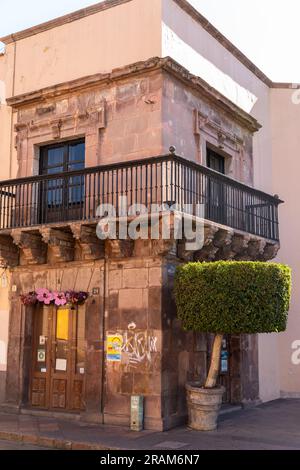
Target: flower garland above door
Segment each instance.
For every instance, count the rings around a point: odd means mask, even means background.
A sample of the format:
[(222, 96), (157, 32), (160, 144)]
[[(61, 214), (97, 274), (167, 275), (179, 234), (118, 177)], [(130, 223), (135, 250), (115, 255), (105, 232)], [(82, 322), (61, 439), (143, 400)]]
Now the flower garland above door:
[(67, 291), (52, 291), (45, 288), (40, 288), (25, 294), (21, 294), (21, 302), (25, 305), (34, 305), (38, 304), (62, 306), (69, 304), (73, 306), (79, 305), (83, 305), (89, 296), (88, 292), (80, 291), (78, 292), (69, 290)]

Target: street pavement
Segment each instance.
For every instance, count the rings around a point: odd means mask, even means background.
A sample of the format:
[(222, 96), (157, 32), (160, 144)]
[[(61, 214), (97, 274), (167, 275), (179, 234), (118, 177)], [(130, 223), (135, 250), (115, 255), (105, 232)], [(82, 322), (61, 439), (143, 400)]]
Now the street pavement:
[[(204, 433), (193, 431), (184, 426), (163, 433), (151, 431), (133, 432), (127, 428), (110, 426), (94, 425), (79, 422), (39, 416), (19, 415), (0, 413), (0, 439), (13, 439), (14, 442), (0, 442), (0, 449), (37, 449), (34, 445), (42, 447), (73, 449), (93, 449), (150, 450), (154, 451), (167, 450), (289, 450), (300, 450), (300, 399), (294, 400), (279, 400), (245, 410), (240, 410), (220, 416), (218, 431)], [(15, 442), (22, 439), (23, 443)]]
[(0, 450), (14, 451), (15, 450), (50, 450), (44, 447), (32, 446), (21, 443), (18, 443), (6, 441), (0, 441)]

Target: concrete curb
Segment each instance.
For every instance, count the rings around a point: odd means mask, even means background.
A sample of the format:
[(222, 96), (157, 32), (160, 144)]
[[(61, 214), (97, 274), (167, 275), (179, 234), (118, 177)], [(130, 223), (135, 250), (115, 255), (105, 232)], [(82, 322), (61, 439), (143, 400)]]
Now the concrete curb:
[(111, 447), (98, 444), (93, 444), (85, 442), (71, 441), (60, 439), (51, 438), (46, 436), (40, 436), (28, 434), (24, 434), (15, 432), (10, 432), (0, 431), (0, 440), (17, 442), (27, 444), (59, 450), (119, 450), (121, 450), (115, 447)]

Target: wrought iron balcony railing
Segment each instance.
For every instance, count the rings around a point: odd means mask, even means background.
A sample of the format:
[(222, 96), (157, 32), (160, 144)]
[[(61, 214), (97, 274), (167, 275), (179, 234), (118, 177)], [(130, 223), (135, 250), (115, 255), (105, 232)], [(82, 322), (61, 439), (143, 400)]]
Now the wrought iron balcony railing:
[[(277, 198), (243, 184), (207, 168), (174, 155), (169, 155), (141, 160), (94, 167), (60, 174), (36, 176), (5, 181), (0, 183), (0, 230), (70, 221), (89, 221), (97, 218), (97, 207), (101, 204), (112, 204), (119, 216), (119, 196), (127, 196), (128, 205), (143, 203), (149, 211), (151, 204), (176, 203), (182, 210), (195, 211), (197, 204), (203, 204), (205, 219), (239, 230), (275, 241), (279, 241), (278, 216), (278, 205), (282, 202)], [(184, 205), (189, 205), (190, 209), (186, 209)]]

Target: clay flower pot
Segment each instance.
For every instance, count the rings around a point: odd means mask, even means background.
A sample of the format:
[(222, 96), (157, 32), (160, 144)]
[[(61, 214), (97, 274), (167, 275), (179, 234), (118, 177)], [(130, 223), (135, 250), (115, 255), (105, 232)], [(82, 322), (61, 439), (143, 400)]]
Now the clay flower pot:
[(218, 414), (222, 403), (222, 397), (225, 391), (225, 387), (219, 387), (212, 389), (201, 388), (199, 383), (186, 384), (187, 396), (187, 401), (189, 418), (189, 422), (188, 426), (192, 429), (202, 431), (214, 431), (217, 427)]

